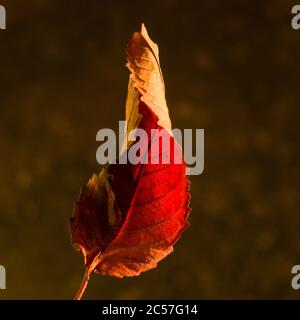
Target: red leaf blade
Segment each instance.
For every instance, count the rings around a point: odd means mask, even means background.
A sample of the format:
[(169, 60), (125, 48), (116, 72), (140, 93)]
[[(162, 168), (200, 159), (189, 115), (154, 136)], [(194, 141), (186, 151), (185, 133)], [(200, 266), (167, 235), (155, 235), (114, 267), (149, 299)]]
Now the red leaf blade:
[[(171, 133), (171, 124), (164, 95), (164, 85), (158, 57), (158, 47), (152, 42), (143, 26), (141, 33), (135, 33), (132, 38), (127, 49), (128, 61), (128, 66), (131, 71), (126, 111), (129, 130), (136, 128), (143, 128), (147, 133), (149, 141), (144, 141), (146, 148), (145, 157), (148, 157), (148, 164), (115, 164), (103, 169), (98, 176), (94, 175), (86, 187), (84, 187), (75, 206), (74, 215), (70, 220), (70, 224), (73, 244), (84, 256), (88, 273), (95, 272), (105, 275), (111, 275), (116, 277), (137, 276), (142, 272), (156, 267), (157, 263), (173, 251), (173, 246), (188, 225), (187, 217), (190, 211), (189, 204), (190, 197), (189, 188), (184, 161), (180, 164), (174, 164), (175, 157), (183, 158), (181, 150)], [(152, 143), (159, 141), (159, 147), (156, 155), (160, 160), (159, 164), (151, 164)], [(164, 150), (159, 135), (170, 140), (170, 150)], [(165, 152), (170, 152), (171, 164), (161, 164), (162, 157)], [(134, 146), (126, 141), (124, 154)], [(153, 135), (152, 129), (158, 129)]]

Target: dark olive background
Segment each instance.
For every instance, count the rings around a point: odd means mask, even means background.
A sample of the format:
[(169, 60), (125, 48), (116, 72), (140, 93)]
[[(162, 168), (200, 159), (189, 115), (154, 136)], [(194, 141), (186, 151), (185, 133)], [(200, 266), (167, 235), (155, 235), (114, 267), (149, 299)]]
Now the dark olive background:
[(189, 1), (168, 0), (158, 1), (117, 1), (1, 0), (7, 11), (7, 30), (0, 32), (0, 262), (7, 270), (7, 291), (0, 291), (0, 299), (71, 299), (78, 288), (84, 271), (82, 258), (70, 245), (68, 220), (81, 187), (92, 174), (101, 170), (94, 157), (98, 144), (95, 140), (96, 131), (104, 127), (117, 129), (118, 120), (123, 119), (128, 77), (124, 49), (131, 34), (140, 28), (140, 23), (144, 20), (151, 37), (160, 45), (160, 56), (167, 89), (167, 99), (174, 126), (180, 128), (205, 128), (205, 172), (201, 175), (192, 177), (191, 225), (175, 247), (175, 252), (159, 264), (158, 268), (134, 278), (122, 279), (93, 275), (85, 298), (93, 299), (228, 298), (300, 298), (300, 293), (291, 289), (291, 267), (300, 263), (299, 138), (299, 117), (300, 31), (293, 31), (290, 24), (292, 2), (284, 0), (264, 1), (217, 0)]

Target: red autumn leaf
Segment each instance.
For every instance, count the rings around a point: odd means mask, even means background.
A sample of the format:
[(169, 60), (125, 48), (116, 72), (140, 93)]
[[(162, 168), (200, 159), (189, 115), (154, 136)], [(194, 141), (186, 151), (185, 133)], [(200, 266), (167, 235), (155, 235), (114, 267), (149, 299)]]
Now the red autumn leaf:
[[(74, 215), (70, 220), (72, 242), (75, 248), (82, 252), (85, 260), (86, 272), (85, 278), (76, 298), (80, 299), (86, 287), (90, 274), (94, 272), (104, 275), (111, 275), (116, 277), (137, 276), (142, 272), (156, 267), (158, 262), (173, 251), (173, 246), (179, 238), (181, 233), (188, 225), (187, 217), (190, 211), (189, 206), (189, 183), (186, 176), (186, 167), (183, 160), (181, 164), (174, 164), (175, 156), (182, 159), (182, 152), (180, 147), (174, 139), (171, 130), (171, 123), (165, 98), (164, 83), (159, 62), (157, 45), (150, 39), (143, 24), (142, 30), (133, 34), (129, 42), (126, 52), (130, 74), (126, 107), (126, 118), (128, 125), (128, 132), (137, 128), (143, 128), (147, 133), (148, 139), (142, 142), (145, 147), (141, 157), (148, 157), (148, 164), (114, 164), (103, 168), (99, 175), (94, 175), (82, 190), (74, 210)], [(126, 156), (135, 144), (125, 140), (122, 157)], [(163, 149), (162, 140), (166, 137), (170, 139), (170, 146), (167, 150)], [(162, 159), (166, 154), (170, 155), (171, 164), (162, 164)], [(151, 155), (159, 159), (159, 164), (150, 164)], [(152, 151), (151, 146), (154, 142), (158, 142), (159, 147), (156, 151)], [(150, 129), (158, 129), (154, 135)]]

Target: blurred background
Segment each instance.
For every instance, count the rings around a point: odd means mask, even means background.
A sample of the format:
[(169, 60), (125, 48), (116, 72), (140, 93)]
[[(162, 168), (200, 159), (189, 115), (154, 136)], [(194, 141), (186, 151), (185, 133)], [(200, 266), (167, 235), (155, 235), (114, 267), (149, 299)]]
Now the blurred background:
[(80, 188), (94, 172), (101, 171), (94, 155), (99, 144), (95, 140), (96, 131), (104, 127), (117, 129), (119, 120), (123, 119), (128, 78), (124, 49), (131, 34), (140, 29), (140, 23), (144, 21), (153, 40), (159, 44), (161, 63), (166, 83), (167, 99), (174, 128), (205, 128), (205, 170), (201, 176), (192, 176), (191, 225), (176, 245), (174, 253), (158, 264), (158, 268), (135, 278), (122, 279), (93, 275), (85, 297), (91, 299), (169, 299), (190, 298), (199, 299), (300, 298), (300, 293), (291, 289), (291, 267), (300, 263), (300, 211), (299, 186), (300, 182), (299, 117), (300, 32), (291, 29), (291, 8), (296, 3), (285, 0), (263, 1), (218, 0), (186, 1), (173, 0), (141, 1), (0, 0), (7, 10), (7, 30), (0, 32), (0, 262), (7, 269), (7, 290), (0, 290), (0, 299), (72, 299), (80, 284), (84, 270), (82, 257), (71, 247), (68, 224)]

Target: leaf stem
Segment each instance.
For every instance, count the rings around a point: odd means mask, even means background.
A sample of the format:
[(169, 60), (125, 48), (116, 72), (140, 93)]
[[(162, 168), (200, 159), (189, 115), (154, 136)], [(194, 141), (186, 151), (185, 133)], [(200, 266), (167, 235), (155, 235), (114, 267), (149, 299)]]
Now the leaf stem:
[(90, 265), (86, 269), (81, 285), (74, 299), (75, 300), (81, 300), (82, 297), (87, 287), (90, 276), (94, 271), (98, 264), (100, 260), (100, 257), (102, 253), (101, 250), (95, 257)]
[(87, 268), (85, 273), (80, 287), (74, 299), (75, 300), (81, 300), (82, 297), (87, 287), (90, 276), (90, 268)]

